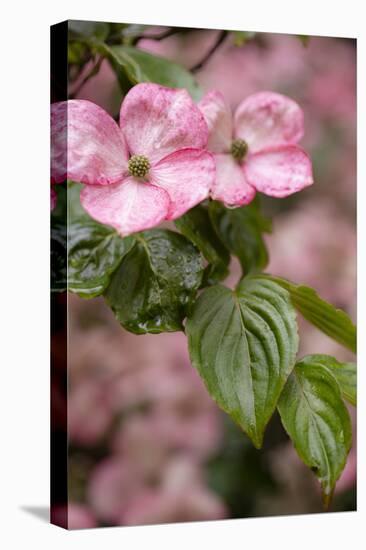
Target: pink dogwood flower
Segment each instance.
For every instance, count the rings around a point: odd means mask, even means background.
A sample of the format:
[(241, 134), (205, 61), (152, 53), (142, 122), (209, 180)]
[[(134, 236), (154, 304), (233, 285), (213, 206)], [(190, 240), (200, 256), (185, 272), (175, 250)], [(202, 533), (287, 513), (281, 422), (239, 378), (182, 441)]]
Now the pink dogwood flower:
[(257, 191), (275, 197), (284, 197), (301, 190), (313, 183), (311, 162), (308, 156), (297, 144), (304, 134), (303, 112), (299, 106), (291, 99), (279, 94), (265, 91), (251, 95), (240, 103), (233, 116), (220, 91), (211, 91), (205, 95), (198, 105), (204, 115), (209, 128), (208, 149), (213, 152), (216, 162), (216, 179), (211, 192), (212, 198), (223, 202), (228, 206), (238, 206), (248, 204), (252, 201)]
[[(100, 107), (86, 100), (71, 100), (67, 102), (67, 175), (69, 179), (85, 184), (80, 196), (82, 206), (97, 221), (112, 226), (123, 236), (153, 227), (163, 221), (176, 219), (206, 198), (214, 181), (215, 165), (212, 155), (204, 149), (208, 140), (208, 128), (202, 114), (185, 90), (170, 89), (151, 83), (137, 85), (131, 89), (122, 102), (119, 125)], [(54, 106), (55, 113), (63, 108), (63, 102)]]

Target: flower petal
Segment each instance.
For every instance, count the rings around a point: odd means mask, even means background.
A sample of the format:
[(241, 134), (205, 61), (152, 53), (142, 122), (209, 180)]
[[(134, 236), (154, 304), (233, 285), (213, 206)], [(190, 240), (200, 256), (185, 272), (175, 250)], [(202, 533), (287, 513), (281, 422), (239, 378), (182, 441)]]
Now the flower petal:
[(208, 92), (198, 104), (198, 106), (205, 118), (209, 131), (209, 138), (207, 148), (214, 153), (225, 153), (229, 152), (233, 136), (233, 124), (231, 111), (224, 98), (220, 92), (214, 90), (209, 92)]
[(296, 102), (289, 98), (280, 94), (272, 92), (260, 92), (250, 96), (240, 103), (235, 113), (234, 120), (235, 136), (245, 140), (248, 143), (250, 152), (256, 152), (266, 147), (287, 144), (295, 144), (302, 138), (304, 131), (303, 111)]
[(171, 89), (150, 83), (135, 85), (126, 96), (122, 104), (120, 115), (120, 126), (125, 136), (129, 149), (132, 154), (146, 155), (153, 164), (173, 152), (186, 147), (202, 148), (206, 146), (208, 138), (208, 129), (202, 114), (192, 100), (186, 90)]
[(151, 228), (157, 226), (167, 215), (169, 204), (169, 196), (165, 191), (147, 183), (142, 183), (130, 177), (121, 182), (106, 186), (85, 186), (80, 193), (80, 202), (89, 215), (101, 223), (112, 226), (123, 236)]
[(210, 189), (214, 183), (215, 173), (215, 165), (214, 158), (209, 152), (197, 149), (183, 149), (171, 154), (164, 158), (151, 169), (150, 174), (152, 183), (164, 189), (168, 194), (170, 198), (170, 205), (167, 219), (175, 219), (181, 216), (188, 210), (208, 197)]
[(281, 198), (292, 194), (299, 191), (313, 183), (311, 160), (303, 150), (297, 146), (293, 145), (287, 145), (268, 149), (253, 155), (249, 155), (244, 165), (245, 174), (249, 183), (259, 191), (270, 196)]
[(235, 161), (231, 155), (227, 154), (215, 154), (216, 166), (216, 179), (215, 184), (212, 190), (211, 195), (214, 200), (218, 200), (222, 202), (227, 206), (239, 206), (248, 204), (253, 200), (256, 193), (255, 189), (247, 183), (243, 168)]
[(50, 120), (51, 132), (51, 184), (60, 183), (67, 179), (67, 102), (59, 102), (51, 105), (51, 116)]
[(127, 172), (128, 153), (123, 135), (117, 124), (109, 114), (96, 104), (85, 100), (69, 100), (67, 104), (67, 137), (68, 149), (67, 170), (68, 178), (86, 184), (104, 185), (119, 182)]

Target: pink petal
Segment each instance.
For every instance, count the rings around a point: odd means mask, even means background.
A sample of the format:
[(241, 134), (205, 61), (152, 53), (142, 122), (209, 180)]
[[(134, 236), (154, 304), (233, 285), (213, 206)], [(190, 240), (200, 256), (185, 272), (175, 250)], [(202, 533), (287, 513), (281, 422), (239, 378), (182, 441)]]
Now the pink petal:
[(56, 207), (57, 199), (57, 194), (55, 190), (51, 187), (50, 192), (50, 198), (51, 212)]
[(51, 132), (51, 183), (62, 183), (67, 177), (67, 102), (59, 102), (51, 105), (51, 116), (50, 120)]
[(220, 92), (214, 90), (209, 92), (208, 92), (198, 104), (198, 106), (205, 118), (209, 131), (209, 138), (207, 148), (214, 153), (224, 153), (229, 152), (233, 136), (233, 124), (231, 111), (224, 98)]
[(85, 100), (71, 100), (67, 102), (68, 113), (67, 122), (68, 160), (67, 173), (69, 178), (81, 183), (103, 185), (115, 183), (121, 180), (127, 172), (128, 153), (123, 136), (117, 124), (109, 114), (96, 104)]
[(202, 148), (206, 146), (208, 138), (208, 129), (202, 114), (192, 100), (188, 93), (184, 90), (169, 89), (152, 83), (139, 84), (132, 88), (123, 101), (120, 114), (120, 126), (125, 136), (129, 149), (132, 154), (146, 155), (153, 164), (173, 152), (186, 147)]
[(313, 183), (311, 160), (303, 150), (297, 146), (293, 145), (287, 145), (265, 150), (259, 153), (253, 155), (249, 155), (244, 165), (245, 174), (249, 183), (259, 191), (263, 193), (271, 196), (280, 198), (285, 197), (299, 191)]
[(211, 195), (214, 200), (218, 200), (222, 202), (227, 206), (239, 206), (249, 204), (253, 199), (256, 193), (255, 189), (247, 183), (243, 168), (235, 161), (231, 155), (227, 154), (215, 154), (216, 166), (216, 180)]
[(234, 118), (235, 136), (245, 140), (248, 143), (250, 152), (256, 152), (264, 148), (285, 144), (295, 144), (302, 138), (304, 131), (303, 111), (296, 102), (285, 96), (272, 92), (260, 92), (250, 96), (238, 105)]
[(101, 223), (112, 226), (123, 236), (151, 228), (156, 226), (166, 217), (169, 206), (169, 196), (165, 191), (147, 183), (142, 183), (130, 177), (121, 182), (107, 186), (85, 186), (82, 190), (80, 196), (81, 203), (85, 210), (95, 219)]
[(152, 183), (164, 189), (168, 194), (170, 198), (170, 205), (167, 219), (175, 219), (181, 216), (188, 210), (208, 197), (210, 189), (214, 183), (215, 173), (215, 164), (213, 156), (206, 151), (195, 149), (183, 149), (167, 156), (154, 166), (150, 172)]

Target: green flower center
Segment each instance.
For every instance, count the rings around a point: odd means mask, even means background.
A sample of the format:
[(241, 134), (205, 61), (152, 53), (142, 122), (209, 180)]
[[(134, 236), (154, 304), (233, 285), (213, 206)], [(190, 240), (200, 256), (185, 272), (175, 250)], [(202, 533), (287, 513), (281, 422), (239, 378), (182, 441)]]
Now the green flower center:
[(128, 170), (130, 175), (134, 177), (140, 178), (144, 178), (148, 174), (150, 167), (150, 163), (147, 157), (140, 155), (134, 155), (129, 159), (128, 166)]
[(247, 153), (248, 149), (248, 145), (247, 144), (244, 140), (240, 139), (236, 139), (232, 141), (230, 152), (233, 157), (236, 161), (241, 162)]

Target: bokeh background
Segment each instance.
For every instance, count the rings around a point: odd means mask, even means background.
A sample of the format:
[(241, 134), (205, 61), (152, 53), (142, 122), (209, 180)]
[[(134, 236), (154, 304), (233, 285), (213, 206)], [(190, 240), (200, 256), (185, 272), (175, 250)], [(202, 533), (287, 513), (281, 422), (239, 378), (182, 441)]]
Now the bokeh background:
[[(212, 401), (189, 361), (185, 337), (182, 333), (136, 336), (121, 329), (102, 299), (85, 300), (69, 295), (69, 391), (68, 414), (69, 444), (69, 528), (115, 525), (129, 525), (322, 512), (320, 491), (314, 475), (301, 463), (275, 415), (267, 429), (263, 450), (256, 451), (246, 436)], [(296, 36), (266, 33), (248, 34), (228, 33), (211, 56), (206, 55), (217, 41), (220, 30), (184, 30), (161, 39), (167, 28), (146, 28), (136, 47), (178, 62), (193, 72), (204, 91), (214, 88), (222, 91), (233, 108), (249, 94), (262, 90), (272, 90), (289, 95), (304, 108), (306, 129), (303, 145), (313, 159), (315, 185), (299, 194), (283, 200), (263, 198), (263, 208), (273, 219), (273, 234), (267, 236), (270, 255), (269, 272), (312, 286), (324, 297), (356, 318), (356, 41), (319, 36), (302, 41)], [(117, 80), (107, 61), (102, 60), (98, 74), (83, 83), (84, 73), (69, 84), (70, 96), (95, 101), (117, 118), (122, 97)], [(354, 444), (345, 470), (337, 486), (331, 511), (356, 510), (356, 449)], [(300, 356), (309, 353), (326, 353), (345, 360), (355, 360), (350, 354), (302, 320)], [(239, 279), (240, 272), (238, 264), (233, 262), (229, 286)], [(354, 425), (355, 413), (351, 410)]]

